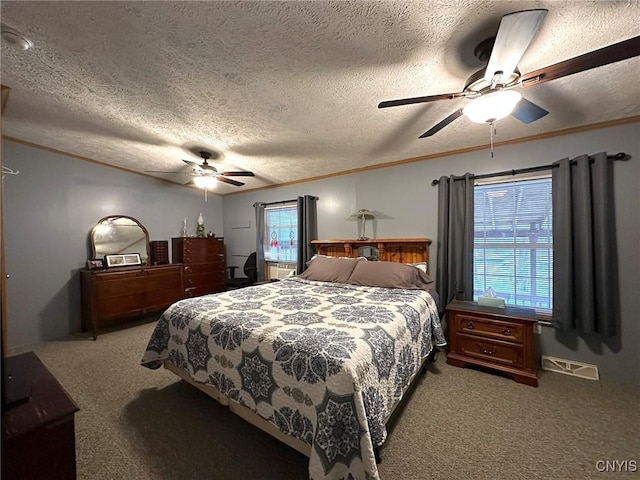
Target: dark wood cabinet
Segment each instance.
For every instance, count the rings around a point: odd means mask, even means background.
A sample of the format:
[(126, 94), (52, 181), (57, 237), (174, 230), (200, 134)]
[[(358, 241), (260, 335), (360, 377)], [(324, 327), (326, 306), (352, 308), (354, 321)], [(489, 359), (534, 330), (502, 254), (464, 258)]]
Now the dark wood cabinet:
[(479, 305), (473, 302), (453, 301), (447, 306), (449, 333), (449, 352), (447, 356), (447, 364), (458, 366), (475, 365), (501, 371), (512, 377), (515, 381), (537, 387), (537, 365), (535, 349), (535, 340), (533, 328), (537, 320), (533, 309), (514, 307), (497, 308)]
[(97, 332), (101, 327), (118, 325), (133, 317), (139, 317), (149, 313), (162, 310), (183, 297), (182, 268), (176, 265), (157, 265), (159, 266), (122, 267), (109, 270), (82, 270), (81, 275), (82, 299), (82, 331), (92, 331), (95, 340)]
[[(30, 394), (26, 401), (6, 407), (2, 414), (2, 459), (1, 476), (3, 480), (76, 479), (76, 469), (74, 415), (79, 409), (54, 377), (32, 351), (23, 354), (5, 358), (5, 370), (11, 373), (13, 380), (28, 383)], [(10, 381), (4, 388), (11, 388)]]
[(180, 237), (172, 239), (172, 263), (181, 265), (183, 276), (184, 297), (194, 297), (226, 290), (225, 279), (225, 267), (224, 244), (223, 238), (211, 237)]

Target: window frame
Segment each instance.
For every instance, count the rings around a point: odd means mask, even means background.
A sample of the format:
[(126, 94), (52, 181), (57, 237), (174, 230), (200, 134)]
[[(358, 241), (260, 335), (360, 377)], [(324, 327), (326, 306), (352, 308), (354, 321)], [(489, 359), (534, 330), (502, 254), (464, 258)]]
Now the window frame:
[[(533, 306), (527, 308), (533, 308), (536, 312), (537, 319), (544, 323), (550, 323), (552, 319), (553, 303), (553, 222), (553, 214), (552, 207), (550, 211), (551, 227), (551, 243), (540, 244), (540, 247), (529, 247), (535, 244), (520, 244), (528, 248), (535, 249), (539, 248), (552, 250), (548, 260), (549, 282), (549, 290), (550, 308), (546, 309)], [(524, 181), (543, 180), (547, 180), (551, 181), (551, 172), (539, 173), (541, 172), (529, 172), (531, 173), (518, 174), (507, 177), (502, 176), (485, 178), (474, 181), (474, 198), (475, 196), (475, 188), (481, 186), (507, 184), (512, 184)], [(475, 292), (476, 260), (475, 262), (476, 246), (475, 234), (476, 230), (475, 207), (474, 205), (474, 238), (472, 258), (474, 284), (473, 289)], [(517, 241), (509, 244), (495, 244), (497, 248), (501, 247), (505, 248), (513, 247), (514, 251), (518, 245)], [(507, 305), (522, 306), (517, 304), (507, 303)], [(550, 195), (552, 195), (552, 190), (550, 190)]]
[[(265, 206), (264, 211), (264, 235), (262, 240), (264, 255), (264, 260), (268, 271), (269, 265), (280, 264), (290, 264), (297, 265), (298, 241), (298, 224), (297, 201), (289, 201)], [(292, 258), (271, 258), (271, 248), (270, 243), (272, 239), (273, 226), (269, 222), (269, 213), (276, 210), (292, 210), (294, 214), (295, 220), (295, 224), (288, 224), (286, 228), (293, 232), (295, 245), (291, 247), (292, 253), (288, 256)], [(283, 240), (286, 241), (291, 239), (281, 239), (275, 238), (279, 241)]]

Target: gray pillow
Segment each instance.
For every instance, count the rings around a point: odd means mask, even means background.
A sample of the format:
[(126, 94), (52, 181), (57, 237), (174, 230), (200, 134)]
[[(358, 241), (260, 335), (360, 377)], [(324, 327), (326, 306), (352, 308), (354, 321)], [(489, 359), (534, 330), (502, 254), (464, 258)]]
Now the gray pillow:
[(427, 290), (433, 287), (433, 280), (423, 271), (413, 266), (400, 263), (379, 261), (375, 262), (361, 262), (356, 265), (347, 283), (357, 285), (388, 288), (419, 289)]
[(347, 283), (356, 265), (362, 261), (359, 259), (347, 259), (321, 256), (317, 256), (312, 260), (307, 263), (307, 269), (298, 277), (301, 278), (311, 280), (338, 283)]

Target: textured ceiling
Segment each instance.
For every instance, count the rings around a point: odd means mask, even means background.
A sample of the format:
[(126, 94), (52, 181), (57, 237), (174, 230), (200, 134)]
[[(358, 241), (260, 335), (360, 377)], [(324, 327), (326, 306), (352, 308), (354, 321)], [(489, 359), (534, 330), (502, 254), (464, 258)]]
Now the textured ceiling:
[[(490, 130), (463, 117), (431, 138), (419, 139), (419, 135), (467, 102), (461, 99), (378, 110), (377, 105), (382, 100), (460, 91), (467, 77), (482, 66), (472, 53), (477, 43), (496, 32), (502, 14), (532, 8), (547, 8), (550, 12), (518, 67), (526, 73), (640, 34), (638, 1), (442, 1), (194, 2), (41, 2), (4, 0), (1, 5), (2, 22), (29, 37), (36, 47), (23, 53), (2, 44), (2, 84), (12, 88), (3, 121), (3, 135), (140, 172), (147, 170), (189, 171), (181, 159), (199, 160), (192, 152), (205, 147), (219, 155), (213, 164), (221, 170), (248, 169), (256, 173), (256, 178), (240, 178), (246, 186), (218, 185), (217, 192), (222, 194), (299, 180), (372, 165), (487, 144)], [(521, 90), (525, 97), (550, 111), (549, 115), (528, 126), (511, 117), (500, 121), (497, 142), (573, 127), (640, 115), (639, 57)], [(184, 184), (186, 176), (157, 175)]]

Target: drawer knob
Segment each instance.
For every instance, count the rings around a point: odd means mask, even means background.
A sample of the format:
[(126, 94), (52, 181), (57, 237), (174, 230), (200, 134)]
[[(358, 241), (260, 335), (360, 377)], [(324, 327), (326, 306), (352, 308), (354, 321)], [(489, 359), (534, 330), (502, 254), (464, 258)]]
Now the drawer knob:
[(480, 347), (482, 353), (486, 355), (491, 355), (495, 354), (495, 350), (490, 348), (487, 348), (483, 346)]
[(470, 330), (474, 329), (474, 327), (473, 323), (469, 321), (467, 325), (467, 329), (472, 329)]
[(501, 333), (506, 336), (511, 336), (511, 330), (508, 328), (504, 328), (503, 332)]

